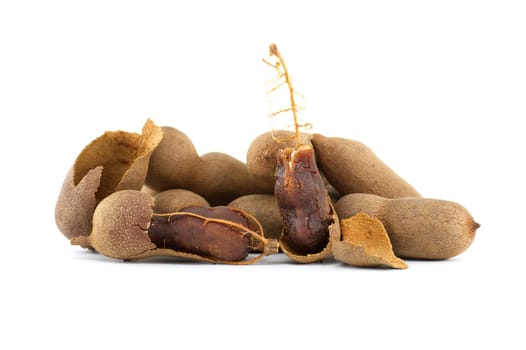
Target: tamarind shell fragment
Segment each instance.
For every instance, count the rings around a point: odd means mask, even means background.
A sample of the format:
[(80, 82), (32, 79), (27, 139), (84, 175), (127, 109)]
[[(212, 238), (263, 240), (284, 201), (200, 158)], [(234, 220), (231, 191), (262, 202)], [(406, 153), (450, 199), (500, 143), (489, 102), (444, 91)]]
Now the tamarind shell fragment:
[(357, 215), (340, 220), (341, 225), (342, 237), (341, 241), (334, 242), (333, 249), (334, 259), (350, 265), (362, 267), (384, 267), (400, 269), (404, 269), (408, 267), (406, 263), (401, 259), (395, 256), (389, 237), (382, 223), (378, 218), (362, 213), (358, 213)]
[(282, 250), (295, 261), (302, 262), (308, 262), (320, 260), (330, 255), (330, 248), (331, 238), (340, 234), (338, 225), (334, 225), (337, 221), (323, 180), (317, 168), (312, 145), (303, 145), (297, 149), (289, 148), (279, 151), (278, 166), (276, 175), (275, 192), (283, 222), (283, 231), (280, 241)]
[(98, 202), (95, 195), (99, 186), (102, 175), (103, 167), (99, 166), (88, 171), (77, 185), (74, 181), (74, 172), (73, 168), (70, 169), (65, 179), (59, 196), (56, 204), (55, 213), (55, 221), (58, 228), (68, 239), (78, 236), (87, 235), (91, 232), (93, 213)]

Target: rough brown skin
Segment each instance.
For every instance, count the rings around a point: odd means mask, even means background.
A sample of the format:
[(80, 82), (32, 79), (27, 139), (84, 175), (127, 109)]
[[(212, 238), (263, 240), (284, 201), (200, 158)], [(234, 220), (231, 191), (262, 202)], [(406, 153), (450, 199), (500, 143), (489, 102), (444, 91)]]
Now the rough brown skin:
[(474, 221), (471, 215), (463, 206), (451, 201), (423, 198), (410, 198), (388, 199), (368, 194), (350, 194), (341, 198), (335, 205), (338, 216), (342, 219), (351, 217), (362, 212), (379, 218), (389, 235), (395, 254), (400, 257), (420, 259), (447, 259), (455, 256), (463, 252), (470, 246), (474, 239), (476, 231), (480, 225)]
[[(247, 166), (249, 174), (254, 178), (256, 182), (260, 184), (262, 193), (273, 193), (274, 191), (276, 169), (277, 169), (276, 157), (279, 151), (286, 148), (296, 146), (295, 132), (284, 130), (275, 130), (277, 131), (263, 133), (254, 139), (250, 145), (247, 154)], [(304, 140), (304, 144), (309, 144), (310, 134), (301, 134), (301, 138)]]
[(139, 189), (143, 186), (151, 153), (162, 139), (162, 131), (151, 120), (147, 120), (143, 127), (141, 135), (122, 131), (109, 131), (91, 142), (81, 151), (67, 175), (57, 201), (55, 211), (56, 222), (59, 229), (68, 239), (78, 236), (90, 234), (92, 226), (92, 216), (97, 204), (113, 192), (126, 189)]
[(328, 228), (332, 221), (329, 197), (322, 178), (317, 168), (313, 148), (309, 145), (303, 145), (296, 149), (290, 148), (279, 151), (279, 156), (275, 187), (275, 194), (282, 217), (284, 230), (281, 240), (297, 254), (307, 255), (320, 252), (329, 242), (329, 232)]
[(264, 235), (268, 238), (279, 239), (282, 231), (282, 221), (277, 201), (274, 195), (270, 194), (253, 194), (251, 195), (246, 195), (238, 198), (227, 205), (230, 207), (238, 208), (251, 214), (260, 222), (264, 230)]
[(328, 137), (318, 134), (314, 134), (311, 141), (314, 147), (319, 167), (331, 185), (342, 195), (353, 193), (364, 193), (375, 194), (387, 198), (420, 197), (420, 195), (417, 191), (377, 157), (368, 147), (363, 144), (353, 140), (334, 137)]
[(143, 192), (132, 190), (122, 190), (114, 193), (102, 200), (95, 210), (93, 217), (93, 227), (90, 235), (74, 237), (70, 242), (85, 247), (92, 247), (98, 252), (109, 257), (119, 259), (128, 259), (142, 254), (157, 247), (152, 243), (148, 235), (148, 230), (153, 212), (153, 197)]
[(212, 206), (225, 205), (239, 196), (261, 192), (261, 187), (248, 172), (246, 164), (224, 153), (218, 152), (210, 152), (199, 157), (191, 140), (183, 132), (171, 127), (163, 127), (163, 139), (151, 156), (146, 185), (155, 191), (162, 191), (175, 188), (184, 189), (197, 193), (206, 199)]
[(192, 175), (187, 181), (186, 188), (204, 197), (212, 206), (225, 205), (231, 201), (243, 195), (252, 194), (261, 192), (260, 187), (249, 174), (247, 168), (246, 164), (224, 153), (218, 152), (211, 152), (200, 157), (194, 165)]
[(160, 143), (152, 154), (150, 160), (147, 178), (146, 179), (146, 185), (152, 189), (159, 192), (167, 189), (180, 188), (186, 188), (187, 183), (193, 172), (194, 164), (198, 161), (199, 157), (195, 148), (192, 142), (187, 135), (175, 128), (166, 126), (162, 127), (163, 137)]
[(89, 171), (76, 186), (74, 183), (73, 176), (73, 167), (68, 173), (62, 187), (55, 209), (55, 219), (58, 229), (69, 239), (77, 236), (88, 235), (91, 231), (93, 213), (98, 202), (95, 195), (99, 186), (103, 168), (100, 166)]
[[(252, 249), (250, 235), (244, 235), (236, 228), (216, 222), (208, 222), (202, 218), (190, 215), (183, 215), (179, 212), (172, 215), (154, 215), (148, 232), (151, 240), (158, 248), (166, 248), (178, 251), (182, 251), (216, 259), (230, 261), (239, 261), (245, 259)], [(185, 208), (180, 212), (196, 214), (203, 217), (228, 220), (248, 227), (249, 221), (239, 213), (227, 207), (204, 208), (200, 207)]]
[(173, 189), (167, 190), (158, 193), (153, 197), (155, 198), (154, 213), (158, 213), (162, 214), (166, 213), (170, 213), (178, 211), (185, 207), (192, 206), (196, 206), (209, 207), (210, 205), (203, 197), (193, 192), (187, 190), (181, 189)]

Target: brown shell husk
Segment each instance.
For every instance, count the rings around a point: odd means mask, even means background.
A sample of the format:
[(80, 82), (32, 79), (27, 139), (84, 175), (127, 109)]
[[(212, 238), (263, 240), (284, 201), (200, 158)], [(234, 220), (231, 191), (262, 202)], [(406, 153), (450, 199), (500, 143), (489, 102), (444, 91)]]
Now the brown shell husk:
[(331, 202), (331, 214), (333, 218), (333, 223), (328, 227), (329, 231), (329, 239), (327, 244), (320, 252), (312, 254), (303, 255), (299, 255), (293, 252), (283, 240), (280, 240), (280, 247), (283, 252), (292, 260), (299, 263), (310, 263), (322, 260), (328, 258), (332, 255), (332, 251), (334, 242), (340, 241), (341, 235), (340, 223), (337, 214)]
[(395, 256), (389, 237), (382, 223), (378, 218), (369, 215), (362, 212), (352, 217), (341, 220), (341, 227), (343, 239), (334, 243), (333, 248), (334, 259), (350, 265), (364, 267), (384, 267), (400, 269), (404, 269), (408, 267), (406, 263), (401, 259)]
[(56, 223), (60, 231), (69, 239), (78, 236), (87, 235), (91, 232), (93, 211), (99, 202), (113, 192), (126, 189), (141, 189), (145, 180), (150, 155), (162, 138), (161, 130), (149, 118), (143, 127), (142, 135), (121, 131), (106, 132), (84, 148), (79, 155), (67, 175), (57, 201), (55, 212)]
[(87, 245), (94, 248), (98, 252), (109, 257), (119, 259), (126, 259), (143, 254), (148, 251), (156, 248), (148, 236), (148, 230), (153, 212), (153, 197), (145, 193), (134, 190), (124, 190), (113, 193), (100, 202), (95, 211), (93, 217), (93, 226), (91, 234), (87, 236), (76, 237), (71, 240), (71, 244), (84, 246)]
[(70, 169), (65, 179), (55, 207), (55, 218), (56, 224), (60, 231), (69, 239), (78, 236), (84, 236), (90, 234), (92, 226), (92, 218), (97, 202), (95, 194), (99, 186), (102, 175), (103, 167), (99, 166), (90, 170), (86, 174), (76, 186), (73, 177), (73, 168)]
[[(248, 264), (256, 262), (266, 255), (276, 253), (279, 248), (276, 240), (267, 240), (261, 235), (262, 240), (265, 240), (265, 246), (262, 253), (257, 257), (242, 261), (226, 261), (163, 248), (158, 248), (152, 242), (148, 234), (148, 230), (153, 214), (153, 208), (154, 200), (152, 196), (146, 193), (134, 190), (122, 190), (114, 193), (104, 199), (96, 208), (93, 217), (93, 228), (90, 236), (79, 236), (71, 239), (71, 244), (86, 247), (91, 247), (101, 254), (113, 258), (127, 260), (137, 260), (155, 257), (180, 257), (204, 262), (234, 264)], [(247, 214), (253, 219), (251, 215)]]
[(145, 180), (150, 156), (162, 139), (162, 130), (148, 119), (143, 127), (141, 135), (123, 131), (107, 131), (84, 148), (77, 158), (74, 164), (74, 180), (76, 185), (88, 171), (97, 166), (103, 166), (102, 178), (96, 196), (99, 201), (116, 191), (127, 189), (141, 190)]
[(162, 129), (156, 125), (152, 120), (148, 119), (143, 127), (139, 142), (137, 151), (129, 167), (125, 172), (115, 188), (115, 191), (129, 189), (140, 190), (144, 184), (147, 174), (150, 158), (152, 153), (161, 141), (163, 136)]

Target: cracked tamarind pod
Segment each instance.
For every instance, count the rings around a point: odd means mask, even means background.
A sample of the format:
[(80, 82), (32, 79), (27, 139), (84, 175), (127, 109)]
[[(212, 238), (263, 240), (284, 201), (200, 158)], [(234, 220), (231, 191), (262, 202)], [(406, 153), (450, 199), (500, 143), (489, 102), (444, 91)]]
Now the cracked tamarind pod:
[(126, 189), (140, 190), (144, 183), (151, 154), (163, 137), (161, 129), (148, 119), (144, 125), (141, 134), (119, 131), (108, 131), (87, 145), (78, 156), (65, 178), (55, 208), (55, 219), (58, 229), (69, 239), (78, 236), (89, 234), (91, 230), (93, 213), (98, 203), (113, 192)]
[(289, 257), (298, 262), (311, 262), (323, 259), (331, 255), (331, 242), (339, 240), (340, 233), (338, 219), (331, 205), (328, 193), (322, 178), (317, 168), (313, 150), (311, 146), (303, 145), (296, 149), (288, 148), (279, 152), (279, 163), (276, 176), (275, 193), (283, 222), (283, 231), (280, 241), (281, 248)]
[(455, 202), (444, 200), (414, 197), (410, 198), (389, 199), (369, 194), (349, 194), (337, 200), (335, 207), (339, 217), (343, 220), (362, 212), (378, 218), (385, 227), (391, 241), (394, 253), (399, 257), (421, 259), (447, 259), (455, 256), (465, 251), (473, 242), (476, 231), (480, 226), (473, 218), (466, 208)]
[(329, 195), (323, 178), (317, 167), (314, 150), (311, 144), (303, 144), (300, 128), (309, 124), (300, 124), (298, 116), (299, 112), (302, 108), (298, 106), (295, 99), (298, 95), (294, 88), (283, 57), (275, 44), (271, 44), (269, 50), (273, 62), (263, 61), (276, 70), (278, 79), (277, 85), (268, 92), (275, 92), (282, 86), (287, 87), (290, 106), (272, 113), (272, 117), (285, 113), (291, 113), (295, 131), (289, 139), (281, 140), (272, 135), (275, 143), (293, 143), (294, 147), (276, 147), (274, 152), (277, 162), (276, 166), (274, 192), (281, 214), (283, 225), (283, 230), (280, 240), (280, 246), (284, 253), (296, 262), (307, 263), (321, 260), (331, 255), (331, 244), (340, 238), (340, 225), (331, 204)]
[[(180, 257), (215, 263), (240, 264), (248, 264), (257, 261), (263, 257), (277, 252), (278, 246), (276, 240), (269, 240), (264, 237), (261, 226), (251, 215), (239, 210), (226, 207), (207, 208), (203, 207), (190, 207), (178, 212), (163, 214), (153, 213), (154, 200), (152, 196), (143, 192), (131, 190), (126, 190), (114, 193), (103, 200), (96, 208), (93, 217), (93, 229), (89, 235), (74, 237), (71, 241), (72, 245), (90, 246), (103, 255), (113, 258), (127, 260), (135, 260), (158, 256)], [(247, 259), (250, 252), (256, 248), (263, 253), (254, 258)]]

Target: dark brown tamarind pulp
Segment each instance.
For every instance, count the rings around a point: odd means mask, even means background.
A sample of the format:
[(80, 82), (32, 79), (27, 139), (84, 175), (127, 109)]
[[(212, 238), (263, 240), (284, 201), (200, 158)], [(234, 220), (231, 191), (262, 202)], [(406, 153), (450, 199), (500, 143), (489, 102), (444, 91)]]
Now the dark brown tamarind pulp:
[(254, 241), (248, 232), (257, 230), (256, 225), (240, 212), (228, 207), (187, 207), (176, 213), (153, 215), (148, 232), (151, 241), (159, 248), (166, 248), (221, 260), (230, 261), (240, 261), (246, 258), (258, 243)]
[(329, 242), (329, 232), (328, 228), (332, 221), (329, 197), (322, 178), (316, 164), (313, 148), (307, 144), (294, 149), (287, 148), (279, 152), (275, 188), (275, 193), (280, 209), (284, 229), (282, 240), (296, 253), (305, 255), (320, 252)]

